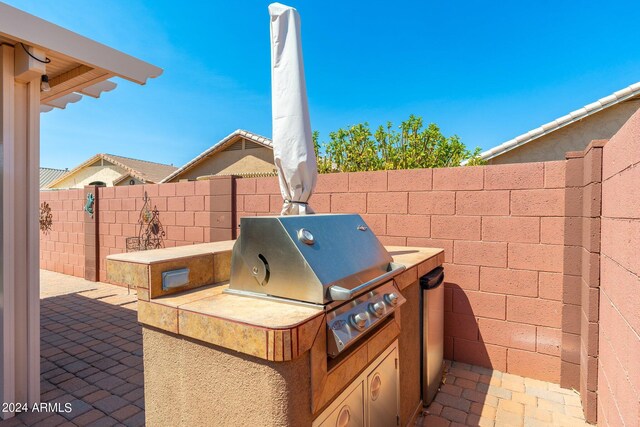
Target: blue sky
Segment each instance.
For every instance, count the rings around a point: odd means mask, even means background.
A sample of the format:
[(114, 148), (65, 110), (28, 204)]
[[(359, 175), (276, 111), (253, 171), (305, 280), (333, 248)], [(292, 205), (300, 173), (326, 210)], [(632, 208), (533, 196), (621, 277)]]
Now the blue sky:
[[(389, 120), (396, 124), (414, 113), (440, 125), (445, 134), (458, 134), (468, 146), (486, 149), (640, 80), (640, 33), (632, 19), (640, 13), (640, 1), (539, 0), (534, 2), (426, 1), (295, 1), (288, 2), (301, 13), (304, 55), (312, 125), (325, 139), (331, 130), (365, 121), (376, 126)], [(118, 88), (97, 100), (86, 98), (61, 110), (42, 115), (42, 166), (70, 168), (101, 151), (180, 166), (238, 127), (267, 136), (271, 135), (269, 23), (266, 0), (187, 2), (139, 0), (60, 0), (55, 2), (8, 0), (9, 4), (162, 67), (165, 74), (142, 87), (119, 79)]]

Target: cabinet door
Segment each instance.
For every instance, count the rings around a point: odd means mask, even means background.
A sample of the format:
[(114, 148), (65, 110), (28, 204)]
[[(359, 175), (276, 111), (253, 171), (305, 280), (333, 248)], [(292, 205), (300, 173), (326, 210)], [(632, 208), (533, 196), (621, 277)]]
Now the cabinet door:
[(356, 388), (345, 397), (341, 396), (337, 399), (338, 403), (336, 407), (324, 421), (317, 425), (317, 427), (364, 427), (364, 385), (361, 381)]
[(371, 371), (367, 378), (366, 400), (368, 404), (367, 419), (369, 427), (389, 427), (396, 426), (398, 422), (399, 406), (398, 391), (398, 372), (396, 363), (398, 352), (395, 348), (380, 364)]

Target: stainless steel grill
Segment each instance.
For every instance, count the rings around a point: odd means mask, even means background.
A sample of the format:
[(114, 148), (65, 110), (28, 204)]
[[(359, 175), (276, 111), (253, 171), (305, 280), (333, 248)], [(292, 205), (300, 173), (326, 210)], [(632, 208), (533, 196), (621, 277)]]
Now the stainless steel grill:
[(391, 279), (405, 269), (393, 263), (392, 258), (359, 215), (346, 214), (342, 215), (318, 215), (251, 217), (241, 218), (241, 233), (233, 248), (229, 292), (252, 296), (283, 299), (293, 302), (323, 305), (327, 311), (328, 351), (330, 356), (335, 357), (383, 320), (405, 301)]

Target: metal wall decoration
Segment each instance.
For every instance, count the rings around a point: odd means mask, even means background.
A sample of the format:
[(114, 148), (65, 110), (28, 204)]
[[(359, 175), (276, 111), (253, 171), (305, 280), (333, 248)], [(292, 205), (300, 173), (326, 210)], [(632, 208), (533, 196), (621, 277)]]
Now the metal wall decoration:
[(94, 216), (94, 211), (93, 207), (94, 207), (95, 198), (93, 194), (88, 192), (87, 196), (87, 200), (83, 210), (89, 214), (92, 219)]
[(47, 235), (51, 231), (52, 227), (52, 215), (50, 206), (47, 202), (43, 202), (40, 206), (40, 216), (39, 221), (40, 231)]
[(127, 252), (141, 251), (146, 250), (164, 248), (164, 238), (166, 234), (160, 221), (159, 216), (159, 212), (156, 206), (150, 209), (151, 203), (146, 191), (143, 199), (144, 203), (139, 216), (138, 224), (139, 229), (137, 237), (130, 237), (126, 239)]

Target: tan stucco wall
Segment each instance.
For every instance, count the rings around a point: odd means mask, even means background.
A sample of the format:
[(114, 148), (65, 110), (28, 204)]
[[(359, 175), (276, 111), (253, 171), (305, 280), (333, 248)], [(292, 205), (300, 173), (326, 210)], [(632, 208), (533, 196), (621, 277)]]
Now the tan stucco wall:
[(181, 426), (195, 427), (200, 426), (311, 426), (310, 356), (308, 352), (291, 362), (271, 362), (215, 346), (191, 340), (143, 325), (144, 368), (146, 425), (150, 427)]
[(583, 151), (592, 140), (603, 139), (608, 139), (613, 136), (640, 106), (640, 99), (635, 99), (613, 106), (577, 122), (560, 129), (489, 160), (488, 164), (521, 163), (560, 160), (564, 160), (566, 151)]
[(273, 157), (273, 151), (268, 148), (250, 148), (252, 149), (224, 151), (215, 154), (203, 160), (197, 165), (174, 178), (171, 182), (175, 182), (186, 179), (194, 180), (201, 176), (221, 174), (225, 175), (249, 173), (264, 173), (273, 172), (275, 168)]
[(108, 186), (112, 186), (113, 181), (120, 177), (126, 170), (114, 165), (105, 165), (103, 166), (92, 166), (86, 167), (66, 178), (53, 187), (58, 189), (71, 188), (82, 188), (92, 182), (99, 181), (103, 182)]

